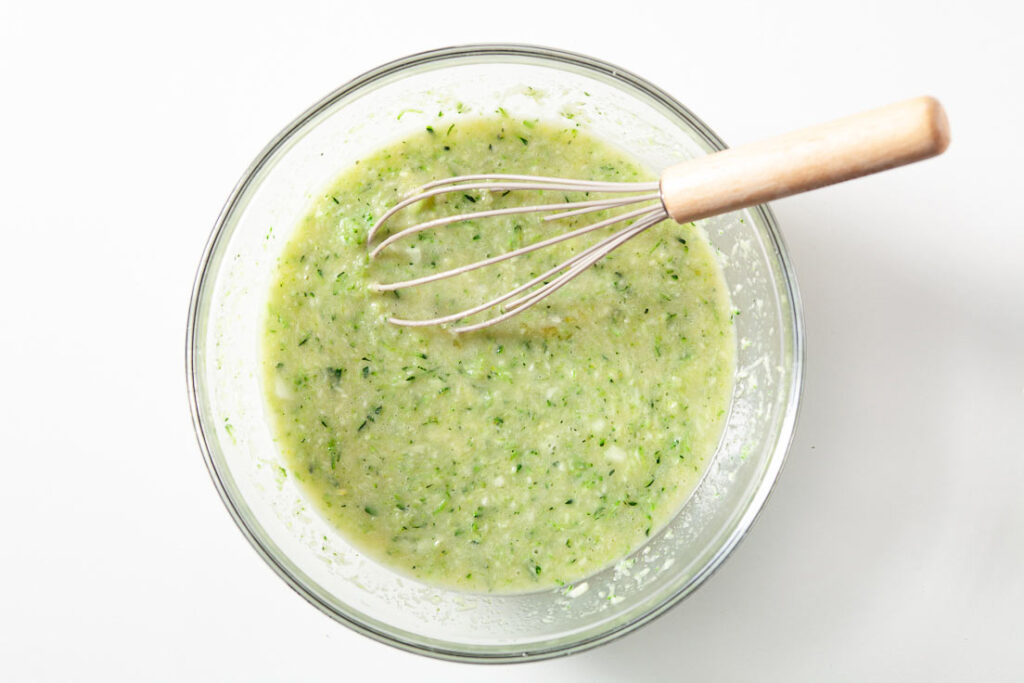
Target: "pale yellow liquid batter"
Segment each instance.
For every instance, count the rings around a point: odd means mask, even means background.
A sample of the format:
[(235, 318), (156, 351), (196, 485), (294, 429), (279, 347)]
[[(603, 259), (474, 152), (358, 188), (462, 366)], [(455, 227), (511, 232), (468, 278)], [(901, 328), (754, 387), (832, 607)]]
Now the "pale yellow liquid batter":
[[(477, 304), (528, 279), (611, 232), (606, 231), (451, 280), (393, 294), (371, 293), (366, 285), (418, 276), (512, 249), (612, 214), (597, 214), (545, 225), (534, 214), (456, 224), (401, 241), (372, 262), (367, 258), (366, 230), (401, 195), (429, 180), (466, 173), (501, 172), (611, 180), (648, 180), (651, 175), (623, 154), (573, 128), (501, 118), (451, 121), (441, 118), (434, 126), (384, 149), (344, 172), (301, 222), (283, 254), (270, 296), (264, 349), (265, 383), (279, 445), (290, 468), (320, 512), (360, 549), (390, 568), (429, 582), (476, 591), (521, 591), (571, 583), (630, 553), (671, 518), (692, 491), (714, 454), (731, 395), (735, 344), (727, 291), (710, 245), (695, 227), (665, 222), (633, 240), (536, 307), (491, 329), (457, 336), (442, 328), (399, 328), (385, 317), (432, 317)], [(455, 212), (583, 199), (581, 194), (468, 192), (449, 195), (399, 215), (396, 227)]]

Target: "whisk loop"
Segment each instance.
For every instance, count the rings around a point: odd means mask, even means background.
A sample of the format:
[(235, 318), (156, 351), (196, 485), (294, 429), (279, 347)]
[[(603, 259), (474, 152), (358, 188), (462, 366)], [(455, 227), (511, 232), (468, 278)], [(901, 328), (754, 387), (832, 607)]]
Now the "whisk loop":
[(524, 213), (553, 212), (542, 219), (547, 222), (605, 210), (623, 208), (641, 204), (646, 205), (597, 222), (499, 255), (423, 277), (397, 282), (370, 285), (374, 291), (393, 291), (453, 277), (547, 247), (622, 222), (630, 222), (623, 229), (578, 253), (546, 272), (502, 295), (482, 304), (452, 314), (424, 320), (388, 319), (393, 324), (413, 327), (445, 324), (486, 311), (526, 292), (523, 296), (505, 305), (496, 316), (478, 323), (452, 329), (457, 333), (485, 328), (503, 321), (533, 306), (562, 287), (620, 245), (669, 217), (659, 199), (658, 183), (608, 182), (506, 174), (474, 174), (454, 177), (427, 183), (383, 214), (368, 233), (367, 244), (371, 244), (385, 222), (403, 209), (423, 200), (444, 194), (469, 190), (499, 191), (526, 190), (544, 190), (631, 195), (479, 211), (439, 218), (417, 224), (390, 235), (370, 250), (370, 258), (375, 258), (387, 247), (404, 238), (423, 231), (463, 221)]

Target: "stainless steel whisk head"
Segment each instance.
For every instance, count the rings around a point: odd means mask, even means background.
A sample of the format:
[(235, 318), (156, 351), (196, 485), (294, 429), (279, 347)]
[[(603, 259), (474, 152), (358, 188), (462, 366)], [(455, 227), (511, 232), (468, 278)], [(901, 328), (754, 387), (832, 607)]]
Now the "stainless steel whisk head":
[[(429, 326), (453, 322), (499, 306), (499, 315), (474, 324), (453, 328), (456, 333), (473, 331), (499, 323), (532, 307), (571, 281), (592, 265), (622, 244), (670, 216), (661, 201), (658, 182), (606, 182), (535, 176), (500, 174), (478, 174), (458, 176), (431, 182), (420, 187), (381, 216), (368, 233), (367, 241), (372, 259), (397, 241), (423, 231), (463, 221), (508, 215), (540, 212), (548, 214), (542, 220), (548, 222), (605, 210), (644, 205), (594, 223), (505, 253), (427, 276), (398, 282), (370, 285), (374, 291), (392, 291), (445, 279), (491, 265), (626, 221), (626, 226), (540, 275), (485, 303), (447, 315), (429, 319), (413, 320), (389, 318), (390, 323), (403, 326)], [(403, 209), (423, 200), (440, 195), (468, 190), (496, 191), (535, 190), (581, 192), (620, 195), (607, 198), (487, 210), (442, 217), (417, 224), (394, 233), (372, 247), (375, 236), (386, 222)]]

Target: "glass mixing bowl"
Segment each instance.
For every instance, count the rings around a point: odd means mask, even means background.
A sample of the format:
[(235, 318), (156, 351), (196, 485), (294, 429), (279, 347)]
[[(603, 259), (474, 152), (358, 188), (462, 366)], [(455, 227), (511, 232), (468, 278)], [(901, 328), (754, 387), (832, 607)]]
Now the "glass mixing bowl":
[(267, 417), (259, 365), (263, 318), (276, 260), (298, 220), (326, 185), (354, 161), (409, 132), (421, 130), (443, 111), (446, 118), (491, 114), (499, 106), (516, 118), (570, 121), (630, 153), (654, 170), (726, 147), (709, 128), (670, 96), (633, 74), (598, 60), (558, 50), (512, 45), (476, 45), (431, 51), (389, 63), (344, 85), (297, 118), (259, 154), (227, 201), (205, 249), (193, 291), (187, 330), (187, 379), (195, 430), (213, 480), (230, 514), (258, 553), (292, 588), (328, 616), (380, 641), (434, 657), (473, 661), (523, 661), (576, 652), (619, 637), (663, 613), (702, 583), (732, 550), (754, 521), (780, 472), (794, 429), (802, 376), (803, 332), (796, 284), (773, 215), (764, 205), (701, 222), (720, 258), (736, 309), (737, 367), (731, 407), (717, 453), (701, 483), (670, 524), (626, 560), (568, 587), (524, 594), (487, 595), (458, 592), (417, 582), (367, 559), (312, 510), (284, 468)]

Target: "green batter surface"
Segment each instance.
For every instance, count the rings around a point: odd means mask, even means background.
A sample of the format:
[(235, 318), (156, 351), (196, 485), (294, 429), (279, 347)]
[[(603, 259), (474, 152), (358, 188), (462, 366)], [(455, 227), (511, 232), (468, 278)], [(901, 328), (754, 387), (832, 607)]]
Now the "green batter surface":
[[(265, 384), (278, 442), (290, 469), (320, 513), (365, 553), (393, 569), (431, 583), (477, 591), (535, 590), (577, 581), (634, 551), (672, 517), (694, 488), (715, 451), (731, 393), (735, 344), (727, 291), (711, 248), (696, 228), (665, 222), (630, 242), (536, 307), (491, 329), (458, 335), (445, 328), (401, 328), (387, 322), (385, 317), (430, 318), (477, 304), (539, 273), (611, 232), (605, 231), (450, 280), (396, 293), (373, 293), (367, 285), (420, 276), (514, 248), (610, 216), (610, 212), (545, 223), (532, 214), (454, 224), (398, 242), (371, 262), (367, 256), (366, 231), (398, 198), (428, 180), (468, 173), (520, 173), (620, 181), (649, 180), (651, 174), (621, 153), (573, 128), (501, 117), (478, 119), (439, 116), (432, 125), (366, 158), (344, 172), (301, 221), (281, 257), (270, 296), (264, 344)], [(399, 213), (390, 230), (455, 212), (585, 199), (582, 193), (465, 191)]]

